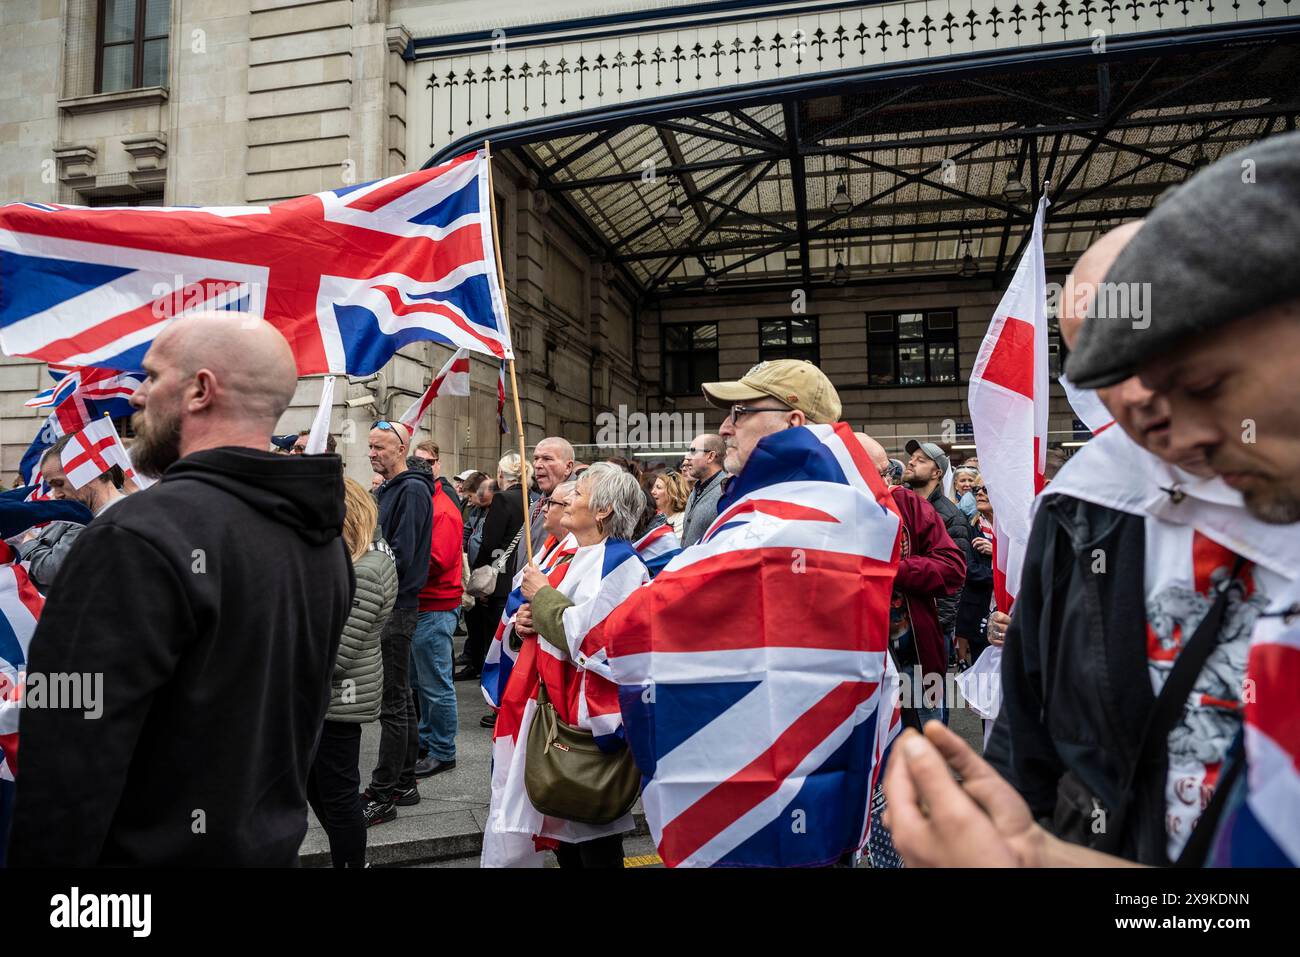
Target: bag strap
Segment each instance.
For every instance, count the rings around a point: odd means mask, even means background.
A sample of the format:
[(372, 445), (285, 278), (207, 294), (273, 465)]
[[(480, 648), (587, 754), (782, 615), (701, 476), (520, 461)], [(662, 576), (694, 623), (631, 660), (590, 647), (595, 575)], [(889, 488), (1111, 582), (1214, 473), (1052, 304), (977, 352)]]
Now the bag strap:
[(510, 558), (513, 554), (523, 533), (524, 526), (522, 524), (519, 530), (515, 535), (507, 549), (493, 564), (497, 569), (498, 572), (503, 571)]
[(1225, 756), (1223, 765), (1226, 769), (1216, 782), (1212, 798), (1198, 819), (1179, 858), (1174, 863), (1177, 868), (1203, 867), (1211, 850), (1213, 839), (1218, 829), (1218, 824), (1229, 798), (1246, 763), (1244, 751), (1244, 731), (1239, 729), (1232, 745)]
[(1136, 800), (1133, 790), (1138, 774), (1167, 749), (1169, 734), (1184, 712), (1186, 702), (1208, 658), (1217, 646), (1228, 602), (1246, 559), (1239, 556), (1229, 579), (1220, 583), (1215, 601), (1202, 619), (1191, 638), (1180, 651), (1145, 724), (1137, 756), (1129, 771), (1121, 799), (1124, 803), (1118, 808), (1106, 833), (1097, 848), (1112, 853), (1119, 847), (1123, 835), (1126, 813)]

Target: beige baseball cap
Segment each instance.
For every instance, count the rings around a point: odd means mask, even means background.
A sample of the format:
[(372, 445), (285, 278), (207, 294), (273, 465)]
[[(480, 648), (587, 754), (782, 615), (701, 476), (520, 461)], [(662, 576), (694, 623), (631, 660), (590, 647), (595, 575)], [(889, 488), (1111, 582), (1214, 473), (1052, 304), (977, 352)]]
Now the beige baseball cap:
[(840, 420), (842, 406), (836, 390), (830, 381), (818, 367), (808, 360), (779, 359), (760, 362), (754, 366), (738, 381), (706, 383), (702, 386), (704, 396), (715, 406), (728, 409), (733, 405), (762, 398), (773, 398), (803, 412), (811, 423), (829, 424)]

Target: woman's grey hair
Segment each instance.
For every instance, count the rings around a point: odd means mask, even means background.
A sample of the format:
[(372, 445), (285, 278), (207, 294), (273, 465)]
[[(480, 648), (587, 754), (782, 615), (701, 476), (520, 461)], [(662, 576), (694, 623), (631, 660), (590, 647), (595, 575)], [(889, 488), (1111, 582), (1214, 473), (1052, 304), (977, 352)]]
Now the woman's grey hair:
[(608, 536), (627, 540), (631, 539), (644, 506), (644, 493), (637, 479), (618, 466), (605, 462), (593, 464), (581, 475), (576, 484), (585, 487), (588, 500), (588, 508), (593, 514), (609, 510), (610, 514), (603, 522), (602, 529)]
[(572, 493), (577, 484), (577, 479), (572, 479), (563, 482), (553, 488), (549, 496), (552, 500), (558, 495), (562, 497)]

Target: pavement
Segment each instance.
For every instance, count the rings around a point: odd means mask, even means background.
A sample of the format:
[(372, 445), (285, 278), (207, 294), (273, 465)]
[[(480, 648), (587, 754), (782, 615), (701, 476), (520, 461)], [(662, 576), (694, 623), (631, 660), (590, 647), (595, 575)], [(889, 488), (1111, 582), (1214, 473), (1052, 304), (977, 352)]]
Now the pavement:
[[(458, 724), (456, 768), (419, 781), (420, 804), (400, 808), (394, 821), (368, 829), (367, 860), (375, 867), (414, 866), (477, 867), (490, 796), (491, 729), (479, 726), (480, 717), (491, 712), (476, 681), (457, 681)], [(329, 867), (328, 840), (322, 827), (309, 809), (309, 827), (300, 851), (300, 863), (308, 867)], [(654, 866), (658, 863), (639, 805), (633, 810), (638, 831), (624, 843), (628, 866)], [(360, 779), (364, 788), (377, 759), (380, 726), (377, 720), (362, 727)], [(982, 749), (981, 721), (966, 708), (953, 709), (950, 726), (978, 751)], [(464, 636), (455, 637), (457, 654), (463, 649)]]

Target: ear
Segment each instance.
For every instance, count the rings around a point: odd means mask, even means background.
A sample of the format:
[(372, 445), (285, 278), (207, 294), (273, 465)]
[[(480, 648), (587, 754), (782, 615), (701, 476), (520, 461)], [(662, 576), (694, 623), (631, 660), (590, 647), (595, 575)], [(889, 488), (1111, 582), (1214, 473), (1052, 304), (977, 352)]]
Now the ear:
[(796, 409), (789, 412), (787, 420), (790, 427), (799, 427), (807, 424), (807, 419), (805, 415), (801, 410)]
[(190, 412), (197, 412), (209, 408), (215, 401), (217, 386), (216, 376), (209, 369), (201, 369), (196, 372), (192, 381), (186, 388), (185, 408)]

